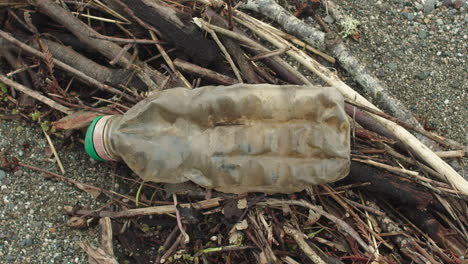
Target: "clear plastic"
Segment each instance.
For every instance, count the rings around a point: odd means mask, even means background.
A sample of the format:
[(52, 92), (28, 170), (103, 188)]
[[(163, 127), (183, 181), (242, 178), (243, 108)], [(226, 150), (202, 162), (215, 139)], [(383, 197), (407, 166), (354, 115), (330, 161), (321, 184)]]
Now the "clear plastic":
[(321, 184), (336, 181), (346, 176), (349, 172), (350, 156), (349, 122), (345, 113), (343, 98), (335, 88), (331, 87), (286, 85), (282, 86), (262, 84), (256, 85), (239, 84), (231, 86), (210, 86), (194, 89), (177, 88), (161, 91), (141, 101), (122, 116), (113, 116), (107, 123), (104, 133), (104, 146), (111, 156), (122, 159), (136, 174), (146, 181), (173, 183), (191, 181), (202, 186), (230, 193), (260, 192), (271, 193), (290, 193), (300, 191), (310, 185)]

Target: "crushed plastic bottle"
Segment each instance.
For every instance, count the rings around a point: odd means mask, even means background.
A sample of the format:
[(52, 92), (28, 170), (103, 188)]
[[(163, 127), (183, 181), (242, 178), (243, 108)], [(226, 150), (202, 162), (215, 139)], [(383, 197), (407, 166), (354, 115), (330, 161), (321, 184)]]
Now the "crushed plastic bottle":
[(340, 93), (332, 87), (258, 84), (260, 85), (238, 84), (231, 86), (209, 86), (195, 89), (177, 88), (161, 91), (144, 99), (123, 115), (97, 117), (88, 130), (85, 142), (86, 151), (96, 160), (122, 160), (138, 175), (146, 181), (173, 183), (191, 181), (202, 186), (229, 193), (261, 192), (270, 193), (290, 193), (300, 191), (308, 186), (336, 181), (346, 176), (349, 172), (350, 156), (349, 122), (345, 113), (343, 99)]

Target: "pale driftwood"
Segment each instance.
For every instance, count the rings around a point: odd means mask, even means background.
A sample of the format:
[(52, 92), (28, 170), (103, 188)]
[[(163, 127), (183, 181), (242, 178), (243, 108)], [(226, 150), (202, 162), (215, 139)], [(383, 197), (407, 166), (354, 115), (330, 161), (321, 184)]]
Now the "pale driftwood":
[(70, 109), (44, 96), (38, 92), (30, 89), (16, 82), (11, 80), (2, 74), (0, 74), (0, 82), (1, 82), (35, 99), (47, 105), (68, 115), (72, 113), (74, 112)]
[(106, 217), (99, 219), (100, 233), (100, 243), (101, 247), (106, 254), (112, 257), (114, 257), (113, 240), (113, 236), (111, 219), (109, 217)]
[[(291, 45), (285, 40), (279, 37), (272, 32), (265, 29), (257, 24), (253, 23), (249, 16), (237, 11), (235, 15), (242, 19), (236, 19), (237, 22), (247, 27), (274, 45), (278, 48), (292, 47), (286, 53), (299, 62), (309, 70), (314, 73), (327, 83), (340, 91), (345, 98), (371, 108), (375, 110), (380, 111), (377, 107), (355, 91), (345, 83), (334, 73), (313, 59), (301, 50)], [(375, 120), (394, 134), (396, 138), (400, 140), (408, 149), (428, 164), (434, 169), (446, 177), (447, 181), (451, 184), (453, 188), (460, 190), (463, 194), (468, 194), (468, 182), (444, 161), (440, 158), (429, 148), (418, 140), (417, 138), (402, 127), (393, 122), (378, 116), (372, 115)]]
[(232, 78), (213, 71), (209, 69), (201, 67), (197, 65), (184, 61), (180, 59), (177, 59), (173, 61), (175, 66), (183, 71), (198, 75), (215, 82), (219, 84), (227, 85), (231, 85), (239, 82), (237, 80)]
[(460, 158), (464, 157), (467, 153), (466, 151), (466, 147), (462, 150), (444, 151), (436, 151), (435, 153), (441, 158)]
[(96, 248), (86, 242), (80, 242), (79, 245), (88, 255), (88, 260), (90, 263), (105, 264), (118, 264), (118, 262), (114, 257), (107, 254), (104, 250), (100, 248)]
[[(325, 33), (304, 22), (293, 15), (273, 0), (249, 0), (240, 6), (242, 8), (254, 11), (268, 17), (281, 25), (289, 33), (305, 41), (320, 50), (328, 50), (332, 56), (336, 58), (342, 67), (363, 87), (365, 91), (373, 95), (378, 104), (386, 111), (399, 119), (416, 126), (422, 127), (409, 110), (400, 102), (392, 96), (388, 94), (386, 86), (373, 74), (368, 70), (366, 65), (359, 61), (349, 50), (338, 35), (334, 33)], [(431, 145), (432, 143), (421, 137), (424, 143)]]
[(307, 238), (305, 234), (289, 226), (284, 226), (283, 228), (286, 234), (287, 234), (294, 238), (294, 239), (298, 245), (310, 260), (314, 263), (319, 264), (323, 264), (327, 263), (316, 253), (314, 249), (309, 246), (305, 239), (306, 238)]
[[(97, 80), (66, 64), (56, 59), (52, 59), (53, 63), (58, 67), (68, 72), (77, 78), (84, 82), (94, 86), (102, 90), (121, 96), (131, 102), (138, 102), (135, 98), (128, 95), (123, 92), (112, 87), (102, 83)], [(45, 59), (46, 55), (39, 51), (27, 45), (11, 36), (9, 33), (0, 30), (0, 37), (17, 46), (27, 53)]]

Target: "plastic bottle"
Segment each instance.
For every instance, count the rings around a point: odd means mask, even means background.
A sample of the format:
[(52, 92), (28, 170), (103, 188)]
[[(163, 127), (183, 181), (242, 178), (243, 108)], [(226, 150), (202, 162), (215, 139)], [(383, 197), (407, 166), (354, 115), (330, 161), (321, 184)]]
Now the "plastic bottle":
[(144, 99), (123, 115), (97, 117), (88, 129), (85, 144), (87, 152), (96, 160), (123, 160), (138, 176), (147, 181), (174, 183), (191, 181), (202, 186), (230, 193), (258, 192), (275, 193), (290, 193), (303, 190), (306, 186), (336, 181), (348, 175), (350, 160), (349, 122), (345, 113), (343, 99), (339, 92), (332, 87), (286, 85), (282, 86), (264, 84), (256, 85), (239, 84), (231, 86), (210, 86), (194, 89), (177, 88), (161, 91)]

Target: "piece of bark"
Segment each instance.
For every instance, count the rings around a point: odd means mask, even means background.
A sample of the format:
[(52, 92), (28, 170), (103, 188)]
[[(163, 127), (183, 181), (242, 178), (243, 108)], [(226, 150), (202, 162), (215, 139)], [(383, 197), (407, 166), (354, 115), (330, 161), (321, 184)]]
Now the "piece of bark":
[(371, 184), (359, 188), (367, 192), (372, 192), (384, 197), (395, 204), (406, 205), (421, 208), (426, 208), (430, 205), (437, 203), (433, 196), (427, 192), (418, 188), (416, 185), (400, 179), (392, 174), (361, 163), (352, 161), (349, 175), (345, 178), (337, 183), (338, 185), (370, 182)]
[(456, 254), (456, 256), (463, 256), (466, 252), (466, 244), (465, 246), (453, 235), (453, 231), (446, 228), (435, 218), (426, 210), (414, 210), (414, 208), (402, 208), (401, 212), (405, 215), (416, 225), (429, 235), (439, 246), (443, 246), (444, 248), (448, 248)]
[(113, 233), (116, 235), (121, 245), (125, 250), (126, 254), (134, 260), (130, 263), (144, 264), (151, 263), (148, 255), (146, 249), (146, 244), (143, 240), (142, 237), (137, 235), (134, 229), (135, 229), (133, 225), (130, 225), (125, 227), (120, 223), (116, 221), (113, 221), (112, 224)]
[[(114, 59), (118, 55), (121, 50), (120, 46), (110, 41), (91, 37), (99, 34), (91, 28), (69, 12), (50, 0), (33, 0), (32, 2), (37, 6), (39, 11), (45, 14), (66, 28), (71, 32), (83, 43), (97, 51), (106, 57), (110, 61)], [(146, 84), (148, 90), (156, 90), (160, 89), (160, 85), (165, 80), (165, 76), (161, 73), (153, 69), (146, 64), (138, 61), (134, 63), (132, 60), (132, 55), (126, 52), (121, 57), (118, 63), (120, 66), (127, 67), (135, 71), (135, 75), (144, 83)]]
[(198, 64), (202, 66), (207, 66), (221, 59), (217, 46), (212, 41), (205, 38), (202, 33), (192, 22), (192, 18), (190, 14), (180, 12), (165, 4), (161, 1), (155, 0), (123, 0), (124, 3), (133, 11), (135, 15), (156, 28), (178, 48), (182, 50), (194, 60)]
[[(235, 41), (227, 37), (220, 35), (220, 38), (226, 48), (230, 53), (240, 70), (247, 83), (261, 83), (260, 79), (255, 72), (254, 68), (252, 64), (246, 57), (242, 49), (239, 44)], [(204, 14), (207, 16), (209, 21), (214, 25), (228, 29), (228, 22), (211, 9), (209, 8)]]

